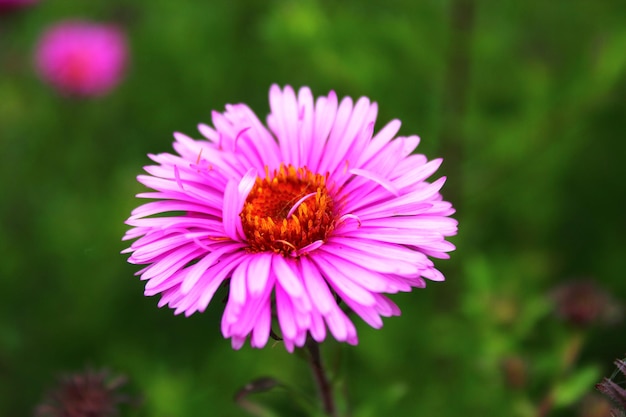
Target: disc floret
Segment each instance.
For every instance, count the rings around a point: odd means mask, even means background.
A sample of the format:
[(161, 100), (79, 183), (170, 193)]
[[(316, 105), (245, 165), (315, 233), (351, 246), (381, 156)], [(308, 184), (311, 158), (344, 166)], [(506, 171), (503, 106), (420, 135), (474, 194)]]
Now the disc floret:
[(318, 241), (323, 242), (335, 228), (336, 220), (336, 206), (327, 184), (327, 175), (313, 173), (307, 168), (281, 164), (279, 168), (271, 173), (266, 166), (264, 178), (258, 177), (244, 204), (240, 215), (244, 232), (251, 252), (264, 252), (269, 251), (287, 256), (299, 256), (302, 249)]

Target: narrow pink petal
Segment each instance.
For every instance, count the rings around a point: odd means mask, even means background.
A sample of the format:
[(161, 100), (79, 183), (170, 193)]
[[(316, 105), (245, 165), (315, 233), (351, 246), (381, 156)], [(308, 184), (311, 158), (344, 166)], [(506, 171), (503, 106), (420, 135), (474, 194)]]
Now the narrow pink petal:
[(197, 127), (198, 131), (207, 139), (211, 141), (212, 142), (217, 143), (219, 140), (219, 135), (217, 131), (211, 127), (203, 123), (201, 123), (197, 125)]
[(200, 167), (200, 165), (192, 164), (188, 161), (182, 159), (173, 165), (151, 165), (143, 167), (145, 172), (155, 177), (166, 179), (176, 179), (179, 184), (179, 188), (184, 192), (184, 184), (192, 183), (196, 186), (200, 186), (219, 191), (223, 191), (221, 184), (216, 182), (208, 183), (205, 182), (206, 174)]
[(293, 353), (295, 349), (295, 345), (294, 344), (293, 339), (284, 338), (283, 341), (285, 348), (289, 353)]
[[(185, 274), (184, 270), (173, 273), (172, 275), (163, 275), (161, 280), (152, 279), (147, 281), (144, 291), (144, 295), (148, 296), (152, 296), (170, 289), (174, 287), (179, 287), (183, 279)], [(181, 293), (181, 297), (183, 296)]]
[(196, 284), (202, 276), (206, 275), (211, 266), (218, 263), (224, 255), (235, 252), (244, 247), (245, 247), (245, 244), (239, 243), (230, 243), (206, 255), (195, 264), (189, 267), (189, 271), (183, 282), (181, 289), (183, 293), (189, 292)]
[(301, 248), (296, 251), (297, 256), (300, 256), (306, 254), (315, 250), (319, 248), (325, 244), (323, 240), (317, 240)]
[(157, 280), (151, 285), (155, 285), (161, 279), (156, 279), (157, 276), (167, 277), (197, 258), (203, 251), (194, 244), (189, 244), (163, 257), (149, 266), (142, 275), (141, 279), (145, 280), (153, 278)]
[(218, 149), (232, 152), (236, 151), (234, 140), (240, 130), (238, 126), (233, 125), (229, 119), (223, 114), (216, 111), (211, 111), (211, 117), (212, 123), (219, 135)]
[(415, 246), (419, 246), (422, 251), (428, 255), (443, 259), (448, 259), (449, 255), (445, 254), (445, 252), (450, 252), (456, 249), (455, 245), (447, 241), (443, 240), (437, 240), (439, 241), (427, 242)]
[[(176, 140), (173, 145), (175, 150), (180, 154), (183, 160), (173, 155), (165, 153), (157, 155), (150, 155), (152, 160), (165, 166), (172, 165), (180, 165), (183, 167), (191, 167), (192, 164), (196, 164), (202, 160), (206, 160), (211, 161), (210, 167), (213, 171), (218, 172), (225, 178), (231, 178), (243, 175), (248, 168), (240, 164), (234, 154), (226, 152), (220, 149), (218, 145), (205, 141), (196, 141), (180, 133), (174, 133)], [(186, 162), (186, 165), (182, 165), (181, 162)]]
[[(328, 170), (331, 174), (335, 172), (338, 167), (341, 166), (343, 161), (347, 161), (354, 164), (357, 161), (352, 161), (347, 157), (353, 145), (358, 144), (359, 139), (362, 135), (362, 131), (368, 129), (368, 123), (366, 119), (370, 108), (370, 101), (366, 97), (362, 97), (357, 100), (352, 109), (352, 99), (344, 99), (340, 105), (338, 115), (337, 124), (341, 123), (344, 115), (347, 117), (345, 128), (334, 129), (328, 141), (328, 149), (332, 150), (329, 155), (330, 160), (328, 164)], [(358, 153), (362, 152), (361, 148)]]
[(306, 341), (307, 333), (308, 332), (304, 329), (300, 328), (294, 340), (294, 342), (295, 346), (299, 347), (303, 347)]
[(129, 259), (133, 263), (138, 263), (142, 264), (154, 261), (154, 259), (189, 243), (189, 240), (182, 235), (177, 234), (173, 234), (168, 236), (163, 236), (161, 240), (145, 245), (133, 247), (135, 251)]
[(311, 322), (310, 329), (311, 337), (320, 344), (325, 338), (326, 336), (326, 330), (323, 318), (321, 314), (317, 310), (313, 309), (311, 313)]
[(175, 303), (170, 303), (170, 307), (175, 308), (175, 314), (179, 314), (184, 313), (187, 317), (197, 311), (198, 311), (197, 304), (198, 300), (203, 294), (207, 286), (210, 285), (214, 276), (212, 273), (206, 275), (203, 280), (193, 287), (188, 292), (181, 294), (184, 296)]
[(298, 108), (298, 118), (299, 130), (298, 134), (299, 160), (301, 166), (310, 166), (309, 162), (309, 158), (312, 146), (316, 140), (313, 130), (314, 118), (314, 99), (311, 90), (307, 87), (301, 87), (298, 92), (297, 102)]
[(252, 335), (251, 341), (251, 345), (256, 348), (261, 348), (265, 346), (268, 340), (271, 326), (271, 312), (270, 303), (267, 301), (258, 316), (257, 321), (253, 330)]
[(352, 174), (366, 178), (376, 183), (381, 186), (395, 196), (399, 196), (399, 191), (397, 187), (390, 181), (383, 177), (376, 174), (376, 173), (367, 170), (354, 168), (349, 171)]
[(360, 167), (364, 166), (372, 156), (378, 154), (381, 149), (391, 141), (400, 129), (401, 122), (395, 118), (382, 128), (372, 139), (364, 150), (360, 159), (356, 162), (355, 166)]
[(355, 134), (353, 142), (350, 146), (345, 158), (349, 162), (351, 166), (359, 168), (358, 162), (360, 161), (365, 149), (368, 147), (373, 137), (378, 111), (378, 103), (372, 102), (367, 109), (364, 119), (358, 123), (362, 124), (357, 134)]
[[(349, 271), (346, 277), (355, 283), (372, 292), (383, 292), (388, 290), (388, 284), (385, 276), (376, 272), (375, 268), (385, 268), (381, 265), (375, 265), (378, 261), (375, 259), (365, 257), (364, 261), (370, 260), (364, 264), (366, 267), (359, 266), (359, 259), (356, 259), (352, 262), (334, 254), (333, 248), (325, 246), (321, 251), (325, 252), (324, 259), (330, 263), (336, 268), (343, 271)], [(412, 269), (411, 273), (415, 274), (418, 269)]]
[[(341, 139), (350, 140), (353, 138), (344, 138), (343, 136), (351, 115), (353, 108), (353, 100), (349, 97), (344, 97), (340, 102), (332, 128), (325, 148), (325, 152), (322, 154), (320, 163), (318, 168), (319, 172), (334, 172), (336, 167), (335, 156), (335, 150), (339, 147)], [(345, 148), (341, 155), (341, 156), (345, 155)]]
[[(158, 307), (160, 308), (171, 303), (174, 304), (178, 301), (183, 297), (177, 289), (176, 287), (171, 287), (173, 288), (168, 288), (162, 291), (161, 298), (158, 303)], [(144, 295), (150, 296), (155, 294), (146, 294)]]
[(222, 258), (220, 263), (211, 268), (211, 276), (208, 277), (208, 281), (204, 287), (201, 295), (196, 304), (197, 310), (200, 311), (204, 311), (213, 297), (213, 296), (221, 284), (227, 277), (235, 266), (245, 258), (241, 255), (243, 254), (236, 253)]
[(369, 325), (374, 328), (377, 329), (381, 328), (383, 325), (382, 319), (376, 310), (375, 306), (364, 306), (350, 300), (345, 303)]
[(203, 147), (200, 141), (197, 141), (182, 133), (178, 132), (174, 132), (173, 135), (176, 141), (179, 145), (180, 153), (183, 158), (186, 156), (198, 155)]
[(229, 296), (232, 301), (236, 304), (241, 306), (246, 302), (247, 294), (246, 282), (247, 278), (247, 272), (250, 259), (242, 257), (242, 261), (237, 267), (233, 269), (229, 289)]
[(320, 273), (319, 269), (306, 257), (300, 258), (301, 273), (308, 293), (312, 302), (319, 311), (323, 314), (328, 314), (335, 305), (336, 307), (336, 302), (326, 283)]
[(383, 295), (379, 294), (374, 294), (377, 301), (376, 307), (379, 314), (385, 317), (398, 316), (402, 314), (398, 306), (391, 300), (387, 297)]
[(299, 300), (292, 300), (294, 308), (294, 316), (297, 327), (299, 329), (299, 333), (304, 330), (308, 329), (311, 325), (311, 311), (310, 313), (311, 307), (307, 310), (302, 309), (298, 308)]
[(297, 265), (289, 260), (287, 260), (281, 256), (273, 256), (272, 261), (272, 268), (278, 281), (287, 293), (294, 298), (298, 298), (302, 296), (304, 292), (304, 288), (300, 279), (296, 271)]
[(339, 307), (335, 307), (329, 313), (324, 315), (324, 317), (333, 336), (337, 341), (344, 342), (354, 342), (351, 344), (356, 344), (356, 330), (353, 323)]
[(252, 167), (239, 182), (233, 180), (229, 181), (226, 188), (224, 198), (223, 214), (222, 214), (226, 235), (236, 241), (240, 241), (244, 238), (242, 229), (241, 220), (239, 214), (243, 207), (244, 202), (254, 183), (256, 176), (256, 172)]
[[(242, 175), (248, 167), (244, 167), (239, 164), (233, 153), (223, 152), (218, 145), (205, 141), (196, 141), (179, 133), (175, 133), (176, 142), (173, 145), (175, 150), (188, 162), (196, 162), (199, 158), (211, 161), (211, 165), (215, 171), (221, 172), (224, 177), (230, 178)], [(170, 154), (161, 154), (151, 159), (162, 164), (173, 164), (177, 163), (178, 159), (172, 159)]]
[(289, 219), (301, 204), (306, 200), (313, 196), (317, 195), (317, 192), (313, 192), (306, 195), (299, 199), (292, 207), (287, 214), (286, 218)]
[(262, 170), (264, 165), (268, 166), (270, 170), (277, 169), (280, 163), (280, 149), (275, 139), (254, 113), (245, 105), (238, 105), (237, 108), (238, 117), (241, 119), (241, 123), (252, 128), (245, 134), (250, 140), (250, 152), (254, 147), (254, 151), (258, 156), (261, 166), (255, 168)]
[(250, 264), (248, 270), (247, 281), (248, 291), (253, 295), (257, 295), (263, 292), (269, 279), (273, 254), (265, 253), (260, 253), (251, 256)]
[(333, 288), (336, 292), (340, 292), (348, 295), (362, 305), (370, 306), (375, 304), (375, 300), (370, 291), (357, 284), (347, 276), (353, 272), (352, 270), (341, 270), (337, 268), (323, 256), (316, 256), (313, 260), (321, 270), (326, 280)]
[(445, 278), (441, 272), (436, 269), (432, 268), (429, 268), (421, 273), (422, 276), (432, 281), (445, 281)]
[[(336, 257), (341, 258), (341, 260), (349, 262), (350, 269), (355, 265), (360, 269), (365, 268), (371, 271), (401, 275), (416, 276), (419, 271), (418, 265), (392, 258), (387, 258), (380, 254), (377, 256), (346, 246), (334, 244), (327, 244), (320, 250), (327, 253), (331, 258)], [(385, 291), (384, 288), (378, 290), (365, 286), (372, 291)], [(383, 279), (380, 276), (377, 280)], [(356, 274), (351, 276), (361, 276)]]
[(275, 289), (276, 295), (276, 308), (279, 322), (282, 333), (284, 339), (290, 339), (292, 340), (296, 337), (297, 329), (294, 315), (294, 311), (290, 297), (278, 282)]
[(445, 182), (445, 177), (443, 177), (433, 183), (426, 186), (422, 189), (371, 206), (354, 210), (353, 214), (357, 214), (362, 221), (370, 218), (387, 217), (402, 215), (408, 215), (420, 213), (431, 207), (428, 200), (434, 198)]
[(245, 304), (237, 304), (230, 293), (226, 309), (223, 317), (222, 330), (225, 337), (233, 335), (247, 336), (252, 331), (256, 324), (263, 308), (270, 305), (270, 300), (273, 289), (273, 282), (267, 286), (262, 293), (256, 296), (248, 294)]
[(205, 210), (205, 206), (201, 204), (178, 201), (156, 201), (144, 204), (138, 207), (131, 212), (130, 219), (139, 218), (152, 215), (177, 211), (183, 211), (202, 212)]
[(170, 193), (175, 198), (184, 201), (190, 201), (194, 203), (201, 202), (207, 206), (216, 207), (222, 202), (222, 196), (209, 188), (205, 187), (199, 187), (192, 184), (188, 184), (183, 193), (175, 180), (168, 180), (150, 176), (140, 175), (137, 178), (139, 182), (150, 188), (163, 192)]
[(419, 166), (393, 181), (394, 185), (400, 189), (413, 185), (425, 180), (431, 176), (440, 166), (443, 160), (440, 157), (439, 159), (435, 159), (425, 164), (426, 165)]
[(231, 339), (231, 345), (234, 350), (238, 350), (242, 348), (245, 343), (246, 338), (244, 337), (233, 336)]
[(257, 172), (254, 168), (250, 168), (242, 178), (238, 186), (238, 190), (241, 195), (244, 201), (248, 194), (253, 187), (257, 176)]
[(237, 322), (239, 315), (240, 310), (240, 306), (236, 306), (235, 303), (230, 301), (231, 298), (229, 294), (229, 300), (226, 304), (222, 317), (221, 324), (221, 330), (223, 337), (228, 338), (232, 336), (238, 334), (233, 332), (233, 328), (232, 324)]
[(362, 227), (362, 228), (346, 233), (343, 235), (357, 238), (361, 237), (372, 240), (377, 240), (390, 243), (419, 246), (425, 246), (429, 244), (439, 244), (439, 242), (443, 241), (443, 236), (439, 233), (430, 231), (417, 234), (414, 231), (394, 228), (368, 228)]
[(420, 265), (429, 262), (426, 256), (421, 253), (403, 246), (394, 244), (365, 239), (337, 236), (330, 238), (328, 244), (335, 244), (351, 248), (373, 256), (378, 256), (386, 258), (390, 260), (390, 262), (403, 261)]
[(294, 89), (287, 85), (282, 92), (278, 86), (273, 85), (270, 90), (270, 107), (271, 109), (276, 131), (274, 132), (279, 139), (279, 144), (284, 158), (283, 162), (292, 164), (295, 166), (300, 166), (300, 159), (297, 127), (298, 115), (298, 106)]
[(375, 170), (382, 175), (386, 175), (392, 178), (393, 176), (393, 172), (397, 170), (400, 163), (398, 163), (408, 156), (413, 151), (421, 139), (417, 136), (413, 135), (414, 136), (403, 137), (401, 136), (390, 142), (375, 154), (365, 163), (360, 167)]
[(450, 217), (438, 216), (432, 216), (424, 215), (422, 216), (416, 216), (394, 217), (374, 219), (365, 222), (366, 227), (397, 228), (407, 230), (411, 230), (415, 232), (430, 231), (437, 232), (445, 236), (456, 234), (457, 230), (458, 221)]
[(336, 288), (336, 292), (347, 305), (347, 306), (364, 320), (369, 325), (374, 328), (378, 328), (382, 327), (382, 320), (377, 311), (379, 300), (375, 298), (376, 293), (369, 293), (375, 301), (369, 305), (363, 305), (349, 293), (345, 293), (342, 288)]
[(314, 136), (315, 139), (310, 151), (311, 153), (308, 159), (309, 163), (309, 169), (315, 172), (323, 172), (319, 164), (323, 156), (327, 140), (336, 119), (338, 104), (337, 94), (332, 90), (327, 97), (319, 97), (316, 101), (315, 109)]

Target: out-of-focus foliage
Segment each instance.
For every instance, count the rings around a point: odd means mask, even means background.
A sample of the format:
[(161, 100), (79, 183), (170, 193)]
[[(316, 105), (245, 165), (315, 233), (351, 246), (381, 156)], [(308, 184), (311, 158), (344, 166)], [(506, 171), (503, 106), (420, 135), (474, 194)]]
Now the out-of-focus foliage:
[[(268, 111), (267, 92), (271, 83), (309, 85), (316, 94), (367, 95), (380, 104), (379, 127), (394, 117), (403, 121), (402, 134), (418, 134), (423, 138), (419, 150), (430, 158), (443, 157), (448, 181), (443, 194), (459, 208), (460, 231), (451, 261), (438, 262), (449, 280), (409, 294), (392, 296), (404, 312), (377, 331), (359, 323), (360, 344), (356, 348), (328, 343), (322, 347), (343, 407), (355, 417), (398, 416), (534, 416), (544, 407), (553, 415), (574, 415), (582, 399), (626, 350), (624, 326), (576, 328), (554, 318), (549, 291), (559, 283), (581, 277), (593, 279), (617, 300), (626, 298), (624, 271), (626, 116), (626, 8), (622, 1), (584, 2), (558, 1), (492, 2), (476, 0), (363, 2), (318, 0), (249, 2), (231, 1), (153, 0), (72, 2), (59, 0), (0, 16), (0, 294), (0, 416), (29, 415), (59, 372), (106, 367), (130, 377), (129, 389), (143, 396), (142, 406), (123, 410), (129, 416), (247, 415), (231, 398), (250, 380), (267, 375), (290, 387), (250, 396), (278, 415), (305, 415), (306, 408), (293, 392), (315, 392), (305, 361), (278, 348), (232, 350), (219, 334), (220, 297), (203, 313), (185, 319), (156, 308), (157, 300), (143, 297), (142, 285), (121, 254), (125, 219), (136, 204), (133, 194), (143, 191), (134, 178), (148, 162), (146, 154), (170, 151), (173, 130), (195, 135), (195, 126), (228, 103), (247, 102), (262, 118)], [(81, 101), (59, 97), (34, 75), (32, 48), (45, 27), (72, 16), (120, 23), (130, 38), (131, 66), (123, 85), (103, 99)]]

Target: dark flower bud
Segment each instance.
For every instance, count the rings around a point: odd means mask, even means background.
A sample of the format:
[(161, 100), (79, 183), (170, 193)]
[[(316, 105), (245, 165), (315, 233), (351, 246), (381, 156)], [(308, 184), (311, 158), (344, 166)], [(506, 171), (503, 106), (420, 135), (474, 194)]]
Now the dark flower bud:
[(554, 303), (555, 311), (556, 315), (566, 322), (579, 327), (584, 327), (598, 323), (605, 324), (611, 324), (617, 322), (621, 318), (622, 308), (620, 304), (612, 298), (610, 294), (598, 286), (594, 281), (588, 280), (579, 280), (565, 283), (554, 289), (551, 293), (551, 297)]
[(119, 389), (127, 383), (127, 379), (123, 376), (111, 377), (108, 371), (96, 371), (88, 370), (84, 372), (66, 375), (59, 378), (58, 385), (48, 393), (42, 403), (35, 408), (34, 417), (113, 417), (119, 415), (118, 406), (123, 403), (129, 403), (133, 401), (131, 397), (120, 393)]

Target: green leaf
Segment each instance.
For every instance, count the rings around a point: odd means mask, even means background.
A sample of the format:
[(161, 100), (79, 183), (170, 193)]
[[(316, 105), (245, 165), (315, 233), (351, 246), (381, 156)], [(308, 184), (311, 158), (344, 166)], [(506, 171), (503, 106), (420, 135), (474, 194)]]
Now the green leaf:
[(595, 383), (600, 380), (600, 371), (597, 366), (588, 366), (572, 373), (572, 374), (557, 385), (554, 394), (554, 400), (555, 406), (562, 407), (570, 405), (582, 397), (586, 393), (593, 389)]

